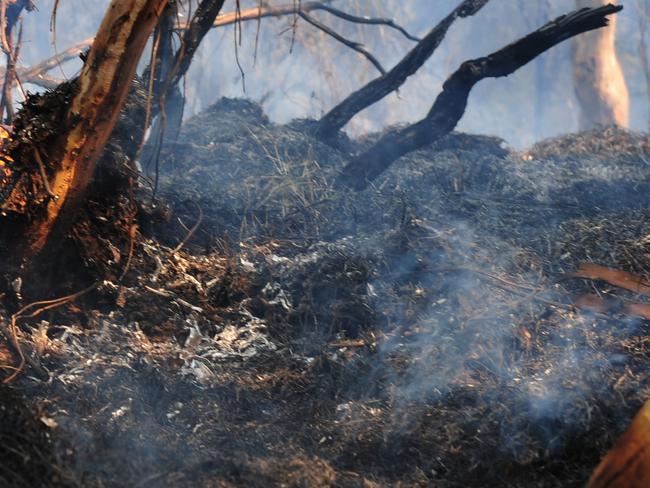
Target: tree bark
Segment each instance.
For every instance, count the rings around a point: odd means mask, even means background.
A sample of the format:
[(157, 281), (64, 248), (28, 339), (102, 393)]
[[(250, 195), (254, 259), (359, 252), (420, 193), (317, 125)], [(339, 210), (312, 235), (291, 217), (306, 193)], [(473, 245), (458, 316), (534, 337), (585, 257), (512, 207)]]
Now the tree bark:
[[(70, 226), (85, 195), (95, 169), (97, 160), (105, 146), (128, 94), (142, 51), (168, 0), (113, 0), (106, 13), (81, 73), (76, 83), (76, 92), (69, 103), (65, 119), (66, 123), (53, 147), (43, 148), (50, 157), (48, 161), (59, 161), (55, 168), (48, 168), (53, 175), (50, 182), (42, 184), (54, 197), (45, 198), (39, 209), (30, 208), (30, 219), (22, 233), (24, 243), (15, 246), (11, 261), (19, 263), (28, 259), (31, 263), (47, 246), (62, 240)], [(10, 195), (9, 200), (20, 198), (25, 196)]]
[(156, 117), (152, 130), (152, 136), (142, 154), (142, 159), (147, 161), (147, 167), (153, 162), (155, 167), (154, 186), (154, 196), (158, 188), (159, 168), (159, 158), (163, 140), (169, 138), (175, 141), (180, 131), (185, 103), (184, 96), (179, 86), (180, 82), (187, 72), (196, 53), (203, 39), (213, 26), (214, 22), (222, 8), (226, 0), (203, 0), (198, 6), (190, 21), (183, 31), (179, 48), (175, 53), (171, 52), (171, 19), (165, 19), (169, 23), (160, 33), (161, 37), (159, 51), (154, 55), (159, 66), (159, 74), (153, 73), (154, 79), (152, 98), (151, 115)]
[[(613, 125), (627, 127), (629, 120), (629, 95), (623, 72), (615, 48), (616, 27), (617, 21), (613, 18), (608, 28), (599, 30), (577, 38), (573, 44), (573, 53), (574, 69), (573, 73), (574, 87), (580, 110), (579, 115), (579, 130), (588, 130), (598, 127)], [(597, 5), (606, 5), (610, 0), (576, 0), (576, 7), (581, 8)]]
[(374, 80), (350, 95), (321, 118), (316, 129), (316, 135), (322, 139), (327, 140), (331, 139), (358, 113), (381, 100), (397, 89), (427, 61), (439, 46), (451, 26), (457, 18), (471, 16), (478, 12), (490, 0), (465, 0), (437, 25), (392, 69), (384, 75)]
[(406, 153), (431, 144), (453, 130), (463, 115), (471, 89), (482, 79), (507, 76), (526, 64), (542, 53), (561, 42), (582, 33), (608, 25), (608, 16), (621, 10), (622, 6), (608, 5), (603, 7), (582, 9), (558, 18), (525, 37), (488, 56), (463, 63), (457, 71), (448, 78), (428, 115), (420, 121), (403, 129), (390, 131), (371, 148), (356, 158), (344, 168), (338, 180), (338, 184), (360, 190), (365, 188), (397, 159)]
[(650, 451), (648, 447), (650, 443), (650, 401), (648, 401), (637, 414), (627, 430), (620, 438), (612, 449), (603, 459), (590, 478), (586, 488), (638, 488), (650, 486)]

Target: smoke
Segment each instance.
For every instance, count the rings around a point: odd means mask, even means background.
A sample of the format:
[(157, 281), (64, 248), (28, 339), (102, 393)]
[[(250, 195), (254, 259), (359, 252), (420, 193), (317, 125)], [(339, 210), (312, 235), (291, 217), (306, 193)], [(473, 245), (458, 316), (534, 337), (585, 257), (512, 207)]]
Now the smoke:
[[(283, 123), (295, 118), (317, 118), (350, 93), (379, 75), (369, 63), (352, 51), (306, 23), (298, 20), (294, 38), (294, 18), (262, 19), (259, 28), (256, 22), (243, 23), (241, 44), (237, 45), (232, 26), (214, 30), (206, 37), (186, 80), (185, 87), (187, 97), (186, 118), (202, 111), (222, 96), (237, 97), (244, 96), (261, 102), (272, 120)], [(529, 146), (537, 140), (577, 130), (571, 77), (570, 44), (566, 43), (555, 48), (508, 78), (482, 81), (474, 90), (459, 129), (472, 133), (499, 136), (518, 148)], [(571, 9), (567, 2), (556, 0), (541, 2), (534, 8), (519, 2), (502, 2), (493, 0), (475, 17), (458, 21), (431, 60), (396, 93), (355, 118), (346, 129), (356, 136), (380, 130), (389, 125), (418, 120), (427, 112), (446, 78), (465, 60), (488, 54)], [(93, 35), (108, 4), (108, 0), (86, 4), (80, 12), (77, 1), (61, 2), (57, 18), (56, 46), (51, 45), (52, 35), (47, 28), (54, 0), (43, 0), (37, 12), (25, 15), (25, 43), (21, 51), (23, 64), (31, 65)], [(619, 16), (618, 46), (631, 94), (637, 98), (632, 108), (631, 129), (647, 130), (647, 108), (645, 97), (635, 96), (646, 91), (638, 56), (639, 23), (635, 3), (630, 3)], [(432, 12), (429, 0), (419, 0), (407, 3), (385, 0), (381, 2), (338, 3), (338, 7), (358, 14), (392, 18), (416, 35), (423, 35), (452, 9), (453, 5), (441, 4)], [(414, 45), (394, 30), (384, 27), (352, 24), (322, 12), (315, 12), (316, 17), (349, 39), (361, 42), (388, 67), (392, 66)], [(73, 76), (81, 65), (78, 61), (51, 72), (55, 76)], [(238, 64), (243, 67), (247, 81), (244, 93)], [(257, 7), (257, 1), (242, 2), (242, 8)], [(233, 8), (230, 2), (226, 2), (225, 10)]]

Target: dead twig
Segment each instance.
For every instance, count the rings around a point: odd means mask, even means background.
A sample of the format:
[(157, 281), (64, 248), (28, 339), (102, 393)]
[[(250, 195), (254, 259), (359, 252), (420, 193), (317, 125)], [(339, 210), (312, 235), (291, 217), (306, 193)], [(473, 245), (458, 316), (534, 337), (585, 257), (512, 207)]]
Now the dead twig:
[(198, 216), (196, 221), (192, 228), (189, 231), (185, 237), (171, 252), (172, 255), (177, 252), (181, 250), (182, 248), (189, 240), (194, 234), (201, 224), (203, 220), (203, 213), (202, 209), (198, 203), (191, 201), (196, 207), (198, 211)]
[(366, 50), (361, 43), (349, 40), (336, 32), (329, 27), (322, 23), (301, 10), (298, 14), (301, 18), (310, 24), (351, 49), (359, 53), (369, 60), (381, 74), (382, 76), (386, 74), (386, 71), (376, 57)]
[(135, 243), (137, 239), (138, 229), (138, 224), (131, 224), (129, 231), (129, 252), (126, 263), (122, 272), (117, 281), (122, 281), (126, 275), (131, 265), (135, 247)]
[[(18, 364), (14, 369), (13, 373), (3, 380), (3, 384), (10, 384), (22, 372), (27, 361), (31, 361), (30, 358), (26, 358), (20, 343), (17, 322), (19, 318), (33, 318), (48, 310), (54, 309), (71, 302), (80, 297), (94, 290), (99, 286), (99, 281), (76, 293), (54, 299), (33, 302), (25, 306), (11, 316), (10, 325), (8, 332), (11, 344), (19, 358)], [(36, 308), (31, 314), (25, 315), (26, 311)]]
[(34, 156), (36, 161), (39, 168), (39, 172), (45, 189), (48, 195), (52, 198), (57, 198), (57, 195), (52, 191), (42, 158), (38, 149), (34, 147)]

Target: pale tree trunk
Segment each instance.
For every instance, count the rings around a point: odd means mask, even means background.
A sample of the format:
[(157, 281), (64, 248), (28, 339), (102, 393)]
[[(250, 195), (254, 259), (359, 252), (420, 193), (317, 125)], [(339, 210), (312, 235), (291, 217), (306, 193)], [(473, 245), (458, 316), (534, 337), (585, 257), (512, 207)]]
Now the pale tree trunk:
[[(579, 108), (579, 126), (581, 130), (587, 130), (602, 126), (615, 125), (627, 128), (629, 119), (629, 95), (623, 72), (615, 48), (616, 29), (617, 21), (613, 17), (608, 28), (597, 30), (575, 39), (573, 46), (573, 72), (574, 86)], [(576, 0), (576, 7), (581, 8), (616, 3), (615, 0)]]

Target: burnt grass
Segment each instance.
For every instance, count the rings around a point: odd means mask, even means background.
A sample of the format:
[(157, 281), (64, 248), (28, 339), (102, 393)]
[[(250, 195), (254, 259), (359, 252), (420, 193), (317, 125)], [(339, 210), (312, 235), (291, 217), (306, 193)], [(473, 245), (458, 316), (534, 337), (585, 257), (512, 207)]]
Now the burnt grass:
[[(648, 301), (602, 282), (562, 278), (585, 261), (622, 269), (647, 277), (650, 273), (650, 137), (610, 128), (547, 140), (522, 153), (495, 138), (454, 133), (437, 145), (404, 157), (363, 193), (333, 189), (331, 185), (342, 166), (379, 136), (354, 141), (341, 136), (334, 148), (311, 137), (312, 121), (297, 121), (281, 126), (271, 123), (257, 104), (244, 100), (223, 99), (186, 123), (178, 139), (164, 143), (161, 154), (160, 197), (153, 205), (143, 190), (139, 238), (126, 276), (105, 281), (94, 295), (21, 325), (25, 343), (49, 374), (48, 379), (29, 368), (16, 384), (0, 391), (0, 486), (120, 487), (125, 486), (286, 487), (476, 486), (548, 487), (580, 486), (650, 394), (648, 322), (613, 310), (607, 314), (578, 310), (572, 304), (583, 293), (593, 293), (622, 303)], [(116, 277), (126, 261), (126, 241), (102, 235), (104, 249), (114, 250)], [(176, 249), (198, 219), (201, 224), (180, 250)], [(12, 357), (0, 347), (0, 357), (5, 365)]]

